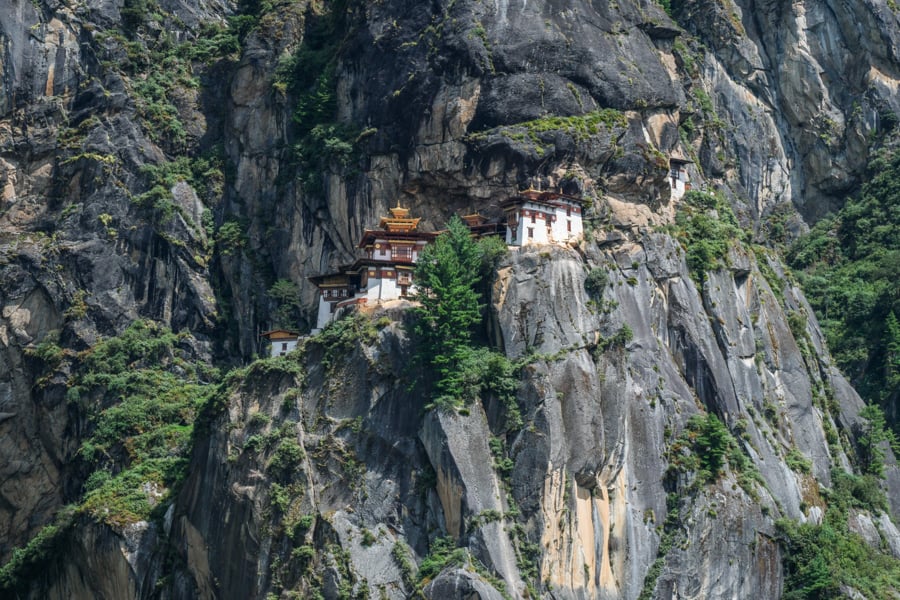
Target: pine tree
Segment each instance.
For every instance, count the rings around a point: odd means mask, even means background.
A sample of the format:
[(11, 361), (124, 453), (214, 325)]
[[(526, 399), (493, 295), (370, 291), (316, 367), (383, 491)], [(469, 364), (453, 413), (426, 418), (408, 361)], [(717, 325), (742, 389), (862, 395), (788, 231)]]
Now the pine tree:
[(887, 427), (884, 412), (879, 406), (872, 404), (864, 407), (859, 414), (861, 420), (857, 442), (859, 450), (859, 458), (861, 470), (866, 474), (870, 474), (880, 478), (884, 478), (884, 464), (885, 452), (880, 443), (887, 441), (891, 445), (894, 441), (894, 433)]
[(469, 351), (473, 327), (481, 318), (480, 294), (475, 289), (481, 277), (483, 252), (459, 217), (454, 216), (448, 224), (448, 228), (423, 250), (416, 265), (415, 281), (418, 291), (415, 297), (421, 305), (415, 310), (417, 317), (416, 332), (421, 338), (423, 362), (438, 373), (436, 388), (439, 396), (445, 399), (445, 403), (461, 397), (459, 369)]

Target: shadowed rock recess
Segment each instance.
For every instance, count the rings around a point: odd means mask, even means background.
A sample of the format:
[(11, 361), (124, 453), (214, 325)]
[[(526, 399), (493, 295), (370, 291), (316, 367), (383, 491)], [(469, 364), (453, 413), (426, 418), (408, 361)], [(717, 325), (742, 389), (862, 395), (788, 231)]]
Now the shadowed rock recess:
[[(900, 110), (900, 24), (892, 1), (776, 3), (747, 0), (598, 1), (362, 0), (0, 0), (0, 596), (37, 599), (204, 598), (570, 599), (767, 598), (819, 589), (811, 574), (804, 580), (790, 527), (835, 526), (895, 578), (874, 584), (837, 576), (826, 590), (834, 595), (877, 598), (900, 594), (900, 530), (900, 472), (885, 441), (883, 473), (872, 462), (870, 426), (861, 400), (832, 362), (814, 314), (777, 250), (859, 189), (871, 154), (889, 141)], [(422, 218), (421, 231), (441, 230), (453, 213), (503, 217), (500, 202), (529, 185), (586, 199), (585, 238), (572, 245), (525, 246), (505, 254), (483, 292), (484, 318), (476, 338), (513, 361), (517, 410), (488, 390), (458, 411), (434, 409), (405, 301), (347, 317), (282, 358), (261, 359), (260, 332), (275, 327), (312, 328), (319, 293), (307, 279), (354, 261), (358, 239), (399, 201)], [(695, 193), (674, 199), (669, 186), (669, 158), (684, 159)]]

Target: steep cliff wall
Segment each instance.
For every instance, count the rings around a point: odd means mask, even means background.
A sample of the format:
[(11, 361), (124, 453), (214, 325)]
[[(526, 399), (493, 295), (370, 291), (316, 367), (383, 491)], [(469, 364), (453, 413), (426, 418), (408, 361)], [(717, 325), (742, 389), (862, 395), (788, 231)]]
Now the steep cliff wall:
[[(767, 282), (754, 255), (735, 249), (729, 268), (709, 273), (702, 288), (690, 277), (681, 250), (672, 240), (610, 212), (620, 227), (600, 230), (580, 250), (542, 247), (513, 251), (498, 273), (491, 302), (499, 344), (523, 365), (518, 397), (525, 424), (510, 431), (490, 397), (459, 414), (428, 411), (418, 390), (409, 391), (410, 346), (401, 324), (377, 314), (345, 322), (343, 333), (312, 338), (296, 357), (261, 362), (242, 380), (196, 450), (190, 478), (175, 508), (175, 542), (185, 574), (200, 595), (255, 597), (294, 590), (303, 595), (340, 589), (405, 598), (415, 585), (431, 598), (494, 597), (484, 585), (514, 597), (636, 598), (645, 588), (656, 597), (778, 597), (784, 587), (776, 519), (821, 519), (820, 485), (830, 486), (831, 467), (849, 464), (843, 448), (862, 403), (822, 355), (812, 354), (822, 342), (813, 318), (804, 331), (791, 331), (785, 312), (807, 310), (790, 282), (778, 276)], [(730, 456), (724, 476), (708, 480), (681, 465), (693, 415), (716, 413), (734, 434), (741, 461)], [(426, 568), (428, 549), (443, 534), (466, 550), (455, 569), (416, 578), (404, 574), (403, 555)], [(284, 439), (303, 448), (289, 475), (275, 468)], [(592, 269), (605, 269), (609, 282), (601, 298), (589, 299), (584, 281)], [(884, 519), (879, 534), (897, 541), (896, 527)], [(825, 431), (841, 432), (842, 441), (827, 441)]]
[[(811, 312), (775, 257), (742, 245), (697, 287), (672, 236), (658, 229), (677, 213), (666, 182), (669, 155), (691, 158), (694, 186), (721, 190), (757, 241), (765, 241), (775, 218), (793, 235), (858, 185), (872, 145), (897, 121), (898, 101), (897, 19), (889, 3), (821, 4), (673, 2), (670, 15), (653, 2), (283, 2), (0, 2), (0, 458), (0, 562), (35, 536), (65, 504), (81, 502), (90, 470), (77, 455), (103, 405), (70, 400), (81, 354), (143, 317), (192, 333), (191, 358), (234, 365), (258, 351), (257, 332), (271, 323), (278, 303), (265, 292), (279, 279), (294, 281), (307, 325), (315, 291), (304, 279), (352, 259), (357, 239), (399, 196), (435, 230), (459, 209), (499, 215), (498, 201), (528, 182), (559, 186), (595, 199), (593, 230), (578, 249), (537, 249), (511, 255), (495, 281), (491, 337), (512, 359), (527, 359), (519, 395), (527, 426), (506, 432), (489, 400), (466, 415), (425, 415), (401, 376), (409, 358), (402, 329), (395, 323), (325, 370), (320, 342), (310, 342), (299, 369), (277, 380), (253, 371), (198, 435), (184, 488), (167, 518), (124, 531), (75, 519), (83, 541), (61, 541), (62, 554), (95, 556), (56, 567), (24, 592), (39, 597), (153, 596), (255, 597), (280, 589), (362, 594), (363, 583), (400, 598), (418, 584), (401, 559), (422, 559), (440, 531), (469, 549), (450, 571), (421, 583), (430, 596), (553, 593), (558, 597), (637, 597), (643, 590), (697, 597), (781, 590), (782, 576), (774, 518), (819, 518), (818, 484), (829, 486), (831, 465), (848, 468), (860, 400), (831, 365)], [(760, 478), (731, 469), (712, 485), (677, 469), (690, 416), (718, 414)], [(304, 458), (296, 472), (270, 471), (272, 454), (293, 434)], [(512, 471), (491, 470), (487, 431), (504, 442)], [(602, 298), (587, 298), (583, 279), (593, 268), (607, 271), (610, 281)], [(884, 538), (896, 546), (889, 520), (875, 519)], [(797, 454), (810, 461), (809, 472), (796, 471)], [(301, 372), (307, 382), (301, 393), (290, 392)], [(160, 535), (174, 550), (155, 548)], [(887, 488), (900, 482), (889, 468)]]

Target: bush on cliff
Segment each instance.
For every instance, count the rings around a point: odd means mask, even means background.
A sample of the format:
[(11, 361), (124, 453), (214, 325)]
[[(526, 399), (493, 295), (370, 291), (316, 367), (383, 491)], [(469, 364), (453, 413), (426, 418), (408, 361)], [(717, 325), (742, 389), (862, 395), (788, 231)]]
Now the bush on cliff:
[(706, 272), (726, 266), (727, 255), (730, 244), (735, 240), (739, 240), (743, 234), (731, 209), (723, 198), (702, 192), (689, 191), (684, 196), (677, 215), (674, 233), (685, 249), (687, 263), (692, 275), (699, 281), (705, 280)]

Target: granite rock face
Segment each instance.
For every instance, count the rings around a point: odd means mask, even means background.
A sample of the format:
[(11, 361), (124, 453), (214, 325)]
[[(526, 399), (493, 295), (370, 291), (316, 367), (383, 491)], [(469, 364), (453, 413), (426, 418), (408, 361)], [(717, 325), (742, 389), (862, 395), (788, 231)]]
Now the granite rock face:
[[(421, 590), (429, 598), (493, 598), (501, 592), (514, 597), (635, 598), (647, 587), (655, 597), (777, 597), (782, 590), (781, 554), (774, 523), (781, 516), (804, 521), (821, 517), (819, 486), (829, 486), (830, 464), (848, 464), (846, 455), (825, 440), (825, 429), (852, 431), (836, 421), (853, 418), (861, 403), (826, 359), (798, 346), (822, 344), (813, 317), (798, 341), (787, 323), (782, 303), (800, 300), (786, 280), (777, 279), (784, 289), (772, 290), (753, 254), (736, 255), (730, 268), (710, 273), (701, 287), (690, 276), (679, 249), (667, 235), (646, 231), (625, 232), (617, 245), (588, 241), (577, 248), (537, 247), (514, 251), (499, 270), (490, 301), (497, 344), (525, 363), (518, 398), (525, 424), (508, 432), (493, 400), (469, 406), (464, 414), (431, 412), (407, 380), (410, 346), (401, 322), (392, 321), (372, 341), (353, 348), (329, 347), (314, 337), (284, 365), (300, 362), (302, 374), (280, 376), (252, 370), (196, 449), (190, 478), (175, 507), (175, 543), (186, 569), (178, 579), (195, 582), (187, 595), (227, 596), (240, 585), (240, 596), (260, 597), (274, 590), (327, 590), (328, 572), (345, 588), (401, 597), (412, 591), (398, 552), (424, 569), (430, 544), (444, 535), (467, 552), (450, 569), (423, 579)], [(673, 471), (672, 447), (695, 414), (716, 413), (729, 427), (759, 476), (749, 483), (735, 465), (714, 483), (695, 486), (695, 474)], [(277, 442), (262, 449), (250, 441), (277, 434), (302, 445), (304, 455), (287, 481), (271, 473)], [(853, 522), (865, 535), (895, 537), (889, 518), (861, 515)], [(601, 298), (586, 297), (585, 275), (597, 268), (607, 270), (609, 283)], [(832, 389), (840, 402), (840, 417), (813, 398), (812, 389)], [(291, 539), (291, 517), (314, 515), (313, 524)], [(809, 472), (791, 469), (787, 454), (798, 452), (810, 462)], [(310, 562), (299, 561), (290, 549), (311, 546), (318, 552)], [(633, 332), (629, 340), (607, 345), (625, 326)], [(659, 549), (663, 532), (676, 541), (664, 552)], [(280, 509), (272, 495), (293, 490)], [(249, 571), (265, 574), (254, 581), (241, 575)], [(501, 466), (495, 444), (510, 462)]]
[[(772, 219), (782, 219), (790, 236), (833, 208), (859, 184), (873, 144), (895, 124), (900, 107), (897, 19), (888, 3), (672, 2), (671, 16), (653, 2), (413, 0), (259, 3), (212, 1), (0, 1), (0, 563), (83, 494), (86, 474), (76, 454), (91, 425), (90, 408), (67, 401), (71, 373), (41, 352), (51, 344), (74, 356), (143, 317), (192, 334), (191, 356), (232, 366), (259, 352), (258, 333), (272, 325), (278, 302), (266, 292), (279, 279), (298, 284), (301, 327), (312, 323), (316, 290), (305, 280), (354, 259), (357, 240), (398, 198), (435, 231), (456, 211), (501, 216), (498, 202), (526, 184), (560, 188), (592, 199), (591, 228), (581, 245), (514, 251), (498, 269), (489, 301), (488, 339), (512, 359), (525, 361), (518, 397), (526, 425), (506, 432), (494, 398), (457, 416), (429, 412), (406, 376), (411, 349), (398, 309), (375, 337), (335, 351), (316, 340), (275, 376), (255, 366), (197, 433), (186, 483), (165, 519), (120, 530), (77, 520), (78, 537), (63, 544), (60, 561), (36, 576), (30, 597), (264, 597), (270, 593), (407, 597), (417, 585), (431, 598), (636, 598), (646, 587), (657, 597), (778, 596), (783, 578), (773, 523), (779, 516), (817, 520), (834, 463), (848, 469), (861, 400), (833, 366), (811, 310), (774, 255), (735, 246), (726, 267), (693, 280), (678, 242), (662, 230), (678, 209), (667, 182), (669, 157), (687, 158), (694, 186), (722, 191), (756, 240), (764, 242)], [(691, 474), (673, 472), (671, 451), (692, 415), (718, 414), (760, 475), (752, 485), (732, 470), (697, 494)], [(297, 48), (314, 48), (323, 23), (331, 27), (334, 112), (321, 124), (353, 133), (318, 140), (324, 163), (301, 154), (311, 127), (295, 112), (302, 93), (282, 78)], [(418, 583), (414, 573), (438, 538), (446, 536), (466, 550), (445, 570)], [(860, 514), (851, 525), (869, 540), (884, 539), (895, 553), (896, 531), (886, 516)], [(287, 439), (303, 451), (290, 474), (271, 462)], [(595, 268), (609, 273), (602, 299), (588, 296), (583, 280)], [(793, 451), (810, 460), (810, 473), (793, 471), (785, 458)], [(889, 456), (887, 489), (900, 492), (900, 473)], [(233, 45), (214, 37), (228, 27), (235, 33)], [(892, 513), (900, 515), (900, 493), (891, 493)], [(662, 537), (677, 540), (661, 553)]]

